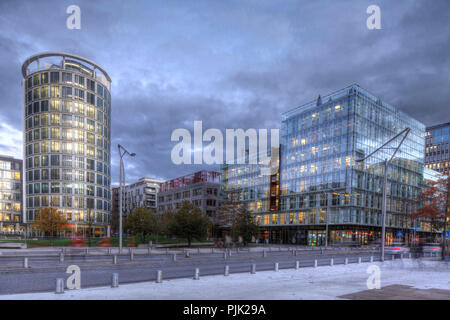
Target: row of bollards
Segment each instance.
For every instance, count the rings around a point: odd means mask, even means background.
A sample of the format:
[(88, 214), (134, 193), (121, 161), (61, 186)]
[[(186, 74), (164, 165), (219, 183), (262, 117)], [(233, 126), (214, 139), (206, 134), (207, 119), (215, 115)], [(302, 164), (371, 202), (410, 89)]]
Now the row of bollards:
[[(59, 294), (64, 293), (64, 279), (60, 278), (56, 278), (56, 289), (55, 293)], [(113, 273), (111, 277), (111, 287), (116, 289), (119, 285), (119, 273)], [(156, 283), (162, 283), (162, 270), (157, 270), (156, 279)], [(200, 280), (200, 269), (195, 267), (193, 280)], [(229, 276), (230, 269), (227, 264), (224, 268), (224, 276)], [(256, 274), (256, 264), (251, 264), (250, 273), (252, 274)], [(279, 264), (277, 261), (274, 265), (274, 271), (277, 272), (279, 271)], [(28, 259), (26, 256), (24, 259), (24, 268), (28, 268)], [(300, 269), (300, 261), (296, 261), (295, 266), (295, 270)], [(113, 264), (117, 264), (117, 255), (113, 255)], [(318, 268), (318, 261), (316, 258), (314, 261), (314, 268)], [(334, 266), (334, 258), (330, 258), (330, 266)], [(344, 264), (347, 265), (349, 261), (348, 262), (348, 257), (345, 257)], [(358, 256), (358, 264), (362, 263), (362, 258)], [(60, 254), (60, 261), (63, 261), (64, 257), (63, 254)], [(374, 257), (370, 255), (370, 262), (374, 262)], [(176, 253), (173, 256), (174, 261), (176, 261)], [(186, 251), (187, 256), (189, 256), (188, 252)], [(393, 260), (395, 255), (392, 255)], [(132, 251), (129, 253), (132, 254)], [(408, 255), (411, 257), (411, 254)]]

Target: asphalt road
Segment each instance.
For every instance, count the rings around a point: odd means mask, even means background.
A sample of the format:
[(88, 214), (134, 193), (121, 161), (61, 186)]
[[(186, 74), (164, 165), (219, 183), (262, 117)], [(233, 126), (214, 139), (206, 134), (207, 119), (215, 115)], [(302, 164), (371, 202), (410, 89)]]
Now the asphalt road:
[[(64, 262), (59, 262), (58, 254), (49, 257), (28, 255), (29, 269), (23, 269), (23, 257), (13, 256), (0, 256), (0, 295), (6, 294), (48, 291), (55, 291), (57, 277), (66, 279), (71, 275), (65, 272), (69, 265), (78, 265), (81, 270), (81, 287), (103, 286), (111, 284), (112, 273), (118, 273), (120, 284), (147, 281), (155, 281), (157, 270), (162, 270), (163, 280), (179, 278), (193, 277), (195, 268), (200, 268), (200, 276), (223, 274), (225, 265), (229, 265), (229, 273), (235, 273), (250, 272), (251, 264), (256, 264), (256, 271), (274, 270), (274, 264), (279, 263), (279, 269), (294, 268), (298, 260), (300, 267), (312, 267), (316, 259), (318, 266), (329, 265), (332, 257), (335, 264), (344, 264), (346, 256), (349, 263), (357, 263), (360, 256), (363, 262), (369, 262), (372, 255), (375, 262), (380, 260), (379, 254), (371, 252), (326, 252), (322, 254), (318, 250), (314, 251), (299, 251), (295, 254), (290, 251), (277, 251), (267, 252), (264, 258), (262, 252), (233, 252), (225, 260), (223, 252), (211, 253), (191, 253), (187, 258), (184, 253), (178, 253), (175, 261), (173, 261), (173, 254), (162, 253), (149, 255), (144, 253), (134, 254), (134, 260), (130, 261), (130, 254), (118, 256), (118, 264), (113, 264), (113, 257), (105, 254), (99, 255), (82, 255), (64, 256)], [(392, 257), (386, 256), (387, 260)]]

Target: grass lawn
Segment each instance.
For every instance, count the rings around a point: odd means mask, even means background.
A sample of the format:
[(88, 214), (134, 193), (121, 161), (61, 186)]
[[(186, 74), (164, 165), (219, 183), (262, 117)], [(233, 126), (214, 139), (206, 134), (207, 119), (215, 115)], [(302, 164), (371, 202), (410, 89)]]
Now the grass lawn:
[[(45, 247), (55, 246), (57, 247), (72, 246), (72, 239), (41, 239), (35, 240), (27, 239), (26, 243), (28, 248)], [(179, 238), (173, 239), (162, 236), (158, 236), (157, 243), (156, 240), (156, 236), (146, 236), (145, 242), (142, 241), (142, 237), (138, 236), (134, 237), (134, 242), (135, 246), (142, 243), (147, 244), (150, 240), (154, 243), (167, 244), (187, 243), (187, 240), (184, 238)], [(101, 245), (102, 238), (91, 238), (89, 245), (89, 241), (86, 237), (85, 241), (85, 245), (94, 247)], [(119, 244), (119, 237), (110, 237), (110, 245), (116, 248)], [(127, 246), (133, 242), (131, 238), (133, 238), (128, 236), (123, 236), (123, 246)], [(9, 240), (0, 240), (0, 242), (19, 243), (25, 243), (25, 240)], [(203, 241), (193, 240), (193, 242), (201, 242)]]

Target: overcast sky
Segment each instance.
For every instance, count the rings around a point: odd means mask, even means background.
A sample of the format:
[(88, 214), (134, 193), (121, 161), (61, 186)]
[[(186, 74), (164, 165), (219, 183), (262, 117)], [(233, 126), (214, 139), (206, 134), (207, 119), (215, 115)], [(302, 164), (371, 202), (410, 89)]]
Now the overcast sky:
[[(144, 176), (169, 179), (203, 168), (219, 169), (215, 167), (189, 165), (177, 166), (171, 162), (170, 153), (175, 143), (170, 141), (171, 132), (178, 128), (192, 129), (194, 120), (202, 120), (204, 129), (215, 128), (279, 128), (281, 113), (355, 82), (387, 102), (428, 125), (450, 121), (450, 40), (450, 0), (394, 1), (246, 0), (74, 1), (36, 1), (0, 0), (0, 153), (22, 158), (22, 120), (21, 65), (27, 57), (43, 51), (61, 51), (80, 55), (101, 65), (112, 77), (112, 182), (118, 182), (118, 142), (137, 155), (134, 159), (126, 159), (127, 183)], [(367, 30), (367, 7), (373, 3), (381, 7), (381, 30)], [(66, 29), (67, 7), (74, 4), (81, 8), (81, 30)]]

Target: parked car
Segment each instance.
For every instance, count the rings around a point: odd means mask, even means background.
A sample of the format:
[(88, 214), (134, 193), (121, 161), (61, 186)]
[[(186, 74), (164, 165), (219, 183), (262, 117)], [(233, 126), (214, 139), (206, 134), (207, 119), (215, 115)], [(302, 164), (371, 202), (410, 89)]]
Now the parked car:
[(398, 242), (396, 243), (391, 243), (391, 245), (387, 246), (385, 246), (385, 253), (390, 254), (404, 254), (410, 252), (410, 248), (405, 245), (404, 243)]

